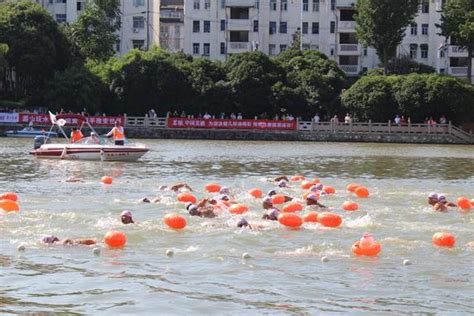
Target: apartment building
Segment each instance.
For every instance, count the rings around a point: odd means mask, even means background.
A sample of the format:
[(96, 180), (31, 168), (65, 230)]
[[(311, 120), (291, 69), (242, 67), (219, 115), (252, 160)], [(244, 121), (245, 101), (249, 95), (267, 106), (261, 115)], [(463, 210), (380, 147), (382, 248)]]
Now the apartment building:
[(172, 52), (182, 51), (184, 48), (184, 0), (161, 0), (160, 9), (160, 47)]
[[(301, 48), (319, 50), (336, 61), (349, 76), (355, 76), (363, 70), (377, 67), (379, 61), (374, 49), (365, 47), (359, 43), (356, 37), (354, 16), (356, 0), (185, 0), (184, 11), (184, 51), (195, 56), (202, 56), (213, 59), (225, 60), (229, 55), (242, 52), (256, 50), (272, 55), (282, 52), (292, 44), (295, 32), (301, 32)], [(407, 55), (417, 61), (434, 67), (438, 72), (451, 74), (455, 76), (467, 76), (467, 53), (458, 46), (447, 43), (445, 38), (438, 35), (439, 29), (434, 25), (440, 22), (441, 11), (444, 0), (421, 0), (419, 8), (419, 13), (414, 22), (406, 29), (407, 35), (398, 50), (398, 55)]]
[[(159, 45), (159, 41), (160, 37), (159, 33), (160, 15), (160, 0), (121, 0), (122, 24), (121, 28), (118, 32), (119, 39), (115, 48), (118, 53), (122, 55), (134, 48), (139, 48), (146, 49), (153, 45)], [(71, 23), (75, 21), (81, 12), (86, 7), (88, 0), (37, 0), (35, 1), (49, 11), (55, 20), (60, 23)]]

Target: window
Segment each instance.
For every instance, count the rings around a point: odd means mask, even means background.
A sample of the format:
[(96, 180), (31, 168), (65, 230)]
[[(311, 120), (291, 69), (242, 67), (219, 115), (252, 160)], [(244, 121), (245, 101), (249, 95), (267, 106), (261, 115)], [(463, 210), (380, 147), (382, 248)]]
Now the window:
[(312, 0), (313, 2), (312, 9), (314, 12), (318, 12), (320, 9), (320, 0)]
[(363, 55), (366, 56), (368, 55), (368, 48), (366, 47), (364, 47), (363, 51)]
[(233, 19), (245, 19), (245, 20), (249, 19), (249, 8), (232, 7), (230, 10), (230, 18)]
[(254, 32), (258, 32), (259, 30), (259, 22), (258, 20), (254, 20), (253, 23), (253, 30)]
[(79, 11), (83, 10), (84, 6), (84, 3), (83, 2), (79, 2), (79, 0), (76, 4), (76, 8), (78, 12)]
[(144, 0), (133, 0), (133, 6), (137, 7), (140, 6), (144, 6)]
[(137, 17), (133, 17), (133, 28), (136, 29), (143, 29), (145, 23), (144, 18), (143, 16), (139, 16)]
[(226, 27), (226, 22), (225, 20), (221, 20), (220, 23), (220, 29), (221, 31), (225, 31)]
[(206, 33), (210, 33), (210, 21), (205, 21), (207, 20), (203, 21), (203, 32)]
[(309, 3), (308, 5), (309, 0), (303, 0), (302, 3), (303, 7), (302, 10), (304, 11), (308, 11)]
[(302, 49), (305, 50), (309, 50), (310, 48), (310, 44), (302, 44)]
[(421, 44), (420, 47), (421, 54), (421, 58), (426, 59), (428, 58), (428, 45), (426, 44)]
[(205, 10), (209, 10), (211, 5), (210, 0), (204, 0), (204, 8)]
[(336, 0), (331, 0), (331, 10), (333, 10), (333, 12), (336, 8)]
[(224, 9), (225, 9), (226, 0), (221, 0), (221, 8)]
[(281, 44), (280, 47), (280, 53), (285, 51), (287, 49), (287, 45), (285, 44)]
[(175, 25), (175, 33), (176, 37), (180, 37), (181, 32), (180, 25)]
[(193, 54), (195, 55), (199, 55), (200, 48), (200, 44), (198, 43), (193, 43)]
[(308, 22), (303, 22), (302, 25), (302, 33), (304, 34), (308, 34), (308, 26), (309, 28)]
[(442, 49), (438, 52), (440, 52), (439, 56), (440, 54), (440, 58), (445, 58), (445, 49)]
[(224, 42), (221, 42), (220, 45), (220, 54), (224, 55), (226, 52), (226, 46)]
[(429, 13), (429, 1), (427, 0), (422, 0), (421, 3), (421, 12), (424, 13)]
[(287, 11), (288, 7), (288, 3), (287, 0), (281, 0), (281, 4), (280, 7), (281, 11)]
[(330, 24), (330, 33), (335, 33), (335, 21), (331, 21)]
[(417, 35), (417, 24), (415, 23), (411, 23), (411, 35)]
[(49, 4), (53, 4), (53, 0), (49, 0)]
[(275, 11), (277, 10), (277, 4), (276, 0), (270, 0), (270, 10)]
[(429, 25), (427, 24), (422, 24), (422, 35), (428, 35), (428, 29)]
[(208, 43), (204, 43), (203, 46), (203, 56), (210, 56), (210, 44)]
[(287, 32), (287, 22), (280, 22), (279, 33), (286, 34)]
[(67, 18), (66, 14), (56, 14), (56, 21), (59, 23), (65, 23)]
[(144, 47), (144, 40), (132, 40), (132, 45), (134, 49), (143, 49)]
[(274, 44), (270, 44), (269, 47), (269, 55), (272, 56), (276, 54), (276, 45)]
[(319, 22), (313, 22), (312, 25), (312, 34), (319, 34)]
[(412, 59), (416, 59), (417, 57), (417, 49), (418, 45), (416, 44), (410, 44), (410, 58)]
[(200, 8), (200, 0), (194, 0), (193, 7), (194, 10), (199, 10)]
[(200, 21), (193, 21), (193, 33), (199, 33), (200, 31)]
[(64, 3), (65, 4), (67, 0), (56, 0), (56, 3)]
[(269, 34), (272, 35), (270, 34), (274, 34), (276, 33), (277, 25), (276, 27), (276, 22), (272, 21), (270, 21), (269, 26)]

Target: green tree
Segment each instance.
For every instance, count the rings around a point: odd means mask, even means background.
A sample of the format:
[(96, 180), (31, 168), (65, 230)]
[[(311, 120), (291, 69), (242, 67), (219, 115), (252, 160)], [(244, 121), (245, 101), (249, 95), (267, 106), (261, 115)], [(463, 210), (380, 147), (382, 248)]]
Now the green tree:
[(455, 44), (467, 48), (468, 54), (468, 70), (467, 75), (468, 79), (472, 84), (472, 63), (474, 47), (474, 0), (450, 0), (444, 7), (441, 16), (441, 25), (436, 25), (441, 28), (441, 34), (451, 39), (451, 44)]
[(375, 48), (380, 59), (384, 67), (385, 74), (389, 73), (387, 67), (389, 60), (396, 55), (396, 49), (403, 39), (405, 35), (405, 30), (407, 26), (417, 14), (419, 0), (357, 0), (356, 8), (357, 12), (355, 16), (357, 36), (362, 43), (368, 46)]
[(42, 102), (41, 93), (49, 80), (53, 78), (55, 72), (65, 69), (70, 61), (70, 51), (68, 43), (65, 37), (58, 28), (58, 24), (54, 21), (49, 13), (38, 4), (27, 1), (15, 2), (0, 3), (0, 42), (8, 45), (9, 49), (6, 55), (7, 66), (1, 74), (1, 80), (4, 84), (5, 97), (17, 100), (26, 99)]
[(405, 74), (416, 73), (420, 74), (425, 73), (434, 73), (436, 72), (435, 68), (425, 64), (417, 62), (408, 56), (407, 55), (392, 59), (388, 64), (387, 68), (389, 74)]
[(119, 2), (116, 0), (96, 0), (87, 5), (86, 9), (81, 13), (76, 21), (66, 28), (66, 33), (69, 39), (75, 46), (77, 50), (83, 58), (87, 58), (99, 61), (105, 61), (115, 54), (114, 47), (118, 40), (116, 33), (120, 28), (120, 17)]

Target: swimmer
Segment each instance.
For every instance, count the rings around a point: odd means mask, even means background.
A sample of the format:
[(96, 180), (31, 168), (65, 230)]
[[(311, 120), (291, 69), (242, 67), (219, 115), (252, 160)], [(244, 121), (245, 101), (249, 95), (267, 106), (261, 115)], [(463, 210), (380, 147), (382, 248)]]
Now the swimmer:
[(289, 180), (287, 176), (279, 176), (275, 178), (274, 181), (275, 182), (279, 182), (283, 180), (287, 182), (289, 182)]
[(438, 195), (437, 198), (437, 203), (433, 205), (433, 207), (435, 211), (444, 212), (448, 210), (448, 207), (454, 207), (457, 205), (455, 204), (447, 201), (446, 197), (443, 195)]
[(433, 192), (428, 195), (428, 204), (434, 206), (437, 202), (438, 204), (438, 194)]
[[(196, 216), (209, 218), (213, 218), (217, 216), (217, 215), (214, 211), (214, 206), (212, 203), (217, 201), (209, 199), (201, 199), (197, 205), (193, 204), (194, 203), (189, 202), (185, 204), (186, 208), (191, 216)], [(208, 203), (212, 204), (208, 206), (205, 205)]]
[(264, 227), (264, 225), (254, 224), (250, 225), (250, 224), (245, 218), (241, 218), (237, 224), (237, 227), (240, 228), (247, 228), (247, 227), (252, 230), (259, 229), (265, 228)]
[(265, 197), (262, 201), (262, 206), (264, 210), (265, 208), (265, 210), (273, 208), (273, 204), (272, 200), (270, 196)]
[[(275, 190), (271, 189), (273, 190), (269, 190), (267, 194), (267, 197), (270, 197), (277, 194)], [(289, 196), (285, 195), (285, 202), (287, 202), (293, 200), (293, 198)]]
[(132, 216), (132, 213), (128, 210), (126, 210), (122, 212), (120, 216), (121, 216), (121, 222), (124, 224), (129, 224), (134, 223)]
[[(324, 186), (323, 185), (322, 183), (318, 183), (316, 184), (311, 186), (309, 190), (313, 192), (317, 192), (322, 191)], [(324, 194), (326, 193), (324, 192), (320, 192)]]
[(313, 194), (309, 194), (306, 199), (306, 204), (309, 206), (317, 206), (321, 208), (327, 208), (326, 206), (319, 203), (317, 195)]
[(71, 176), (69, 177), (64, 181), (70, 183), (83, 182), (82, 180), (74, 176)]
[(60, 241), (58, 237), (51, 235), (47, 235), (42, 238), (42, 242), (46, 244), (51, 244), (58, 243), (64, 245), (92, 245), (96, 244), (96, 239), (74, 239), (68, 238), (61, 240)]
[(160, 191), (164, 191), (168, 189), (168, 186), (164, 185), (162, 185), (157, 189)]
[(191, 192), (193, 192), (192, 188), (187, 184), (185, 183), (179, 183), (170, 187), (171, 190), (175, 192), (182, 191), (180, 190), (184, 188)]
[(289, 187), (288, 182), (284, 180), (281, 180), (277, 183), (278, 187), (282, 188), (286, 188)]
[(140, 198), (139, 202), (146, 203), (158, 203), (162, 200), (161, 199), (160, 197), (152, 198), (151, 200), (147, 197), (145, 197), (141, 199)]
[(226, 195), (230, 195), (230, 191), (228, 187), (223, 187), (219, 190), (219, 194)]
[(281, 212), (276, 208), (270, 208), (272, 209), (268, 209), (266, 213), (262, 216), (262, 219), (267, 220), (271, 220), (276, 221), (278, 220), (278, 216)]

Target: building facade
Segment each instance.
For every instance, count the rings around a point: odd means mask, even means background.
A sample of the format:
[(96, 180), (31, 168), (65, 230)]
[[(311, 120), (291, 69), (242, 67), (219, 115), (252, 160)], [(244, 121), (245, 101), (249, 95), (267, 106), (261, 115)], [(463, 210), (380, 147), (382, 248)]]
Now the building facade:
[(160, 9), (160, 47), (169, 51), (174, 52), (183, 51), (184, 47), (184, 0), (161, 0)]
[[(146, 49), (154, 45), (159, 45), (160, 6), (160, 0), (121, 0), (120, 9), (122, 13), (121, 21), (122, 23), (121, 28), (118, 32), (119, 40), (116, 45), (115, 49), (120, 54), (124, 54), (134, 48), (139, 48)], [(81, 12), (87, 5), (88, 0), (36, 0), (36, 2), (48, 10), (56, 21), (60, 23), (71, 23), (75, 21)]]
[[(378, 67), (379, 60), (374, 49), (365, 47), (357, 41), (354, 17), (356, 0), (185, 0), (184, 11), (184, 51), (190, 54), (223, 61), (232, 54), (248, 51), (258, 50), (270, 55), (275, 55), (287, 49), (293, 43), (295, 35), (301, 33), (301, 48), (319, 50), (338, 63), (341, 68), (350, 76), (356, 76), (363, 70)], [(412, 24), (406, 30), (407, 34), (398, 50), (399, 56), (406, 55), (417, 61), (434, 67), (438, 72), (465, 77), (467, 73), (467, 52), (456, 45), (449, 45), (444, 37), (438, 35), (439, 31), (435, 25), (440, 23), (442, 5), (446, 0), (421, 0), (419, 8), (419, 13)]]

